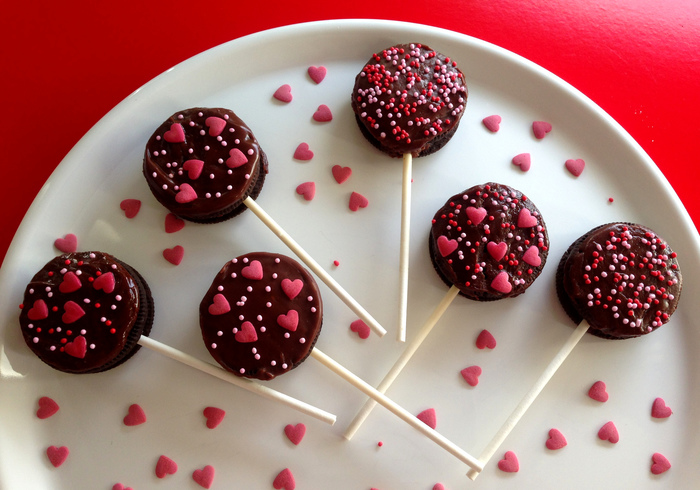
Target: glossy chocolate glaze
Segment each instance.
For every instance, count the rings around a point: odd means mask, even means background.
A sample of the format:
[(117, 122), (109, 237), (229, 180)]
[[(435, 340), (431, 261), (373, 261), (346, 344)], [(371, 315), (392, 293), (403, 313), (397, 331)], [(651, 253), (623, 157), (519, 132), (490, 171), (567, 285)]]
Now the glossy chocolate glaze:
[(268, 380), (287, 372), (302, 362), (310, 353), (320, 332), (323, 318), (322, 300), (315, 280), (300, 264), (287, 256), (262, 252), (255, 252), (240, 256), (226, 263), (216, 276), (200, 305), (200, 325), (205, 345), (216, 361), (226, 369), (240, 376)]
[(546, 262), (549, 248), (549, 241), (545, 223), (537, 207), (522, 193), (508, 186), (496, 183), (489, 183), (473, 187), (453, 196), (438, 210), (433, 219), (429, 240), (431, 258), (438, 273), (447, 284), (458, 287), (462, 295), (475, 300), (494, 300), (521, 295), (540, 274)]
[[(431, 153), (444, 145), (457, 127), (466, 105), (468, 93), (463, 73), (456, 66), (454, 61), (424, 45), (415, 43), (397, 45), (374, 54), (368, 61), (356, 78), (352, 96), (352, 106), (365, 135), (375, 146), (394, 157), (409, 153), (416, 157)], [(431, 144), (435, 141), (440, 143), (432, 150)]]
[(557, 289), (560, 301), (568, 314), (577, 323), (586, 318), (590, 325), (589, 332), (602, 338), (621, 339), (637, 337), (651, 332), (668, 322), (678, 303), (682, 287), (682, 277), (676, 255), (662, 238), (645, 226), (629, 223), (611, 223), (593, 229), (573, 243), (561, 259), (557, 274)]
[(192, 108), (174, 113), (151, 136), (146, 146), (143, 164), (143, 172), (151, 190), (158, 201), (175, 214), (185, 219), (201, 222), (217, 221), (231, 216), (233, 211), (242, 205), (242, 201), (255, 190), (257, 184), (267, 172), (267, 160), (250, 128), (232, 111), (224, 108)]

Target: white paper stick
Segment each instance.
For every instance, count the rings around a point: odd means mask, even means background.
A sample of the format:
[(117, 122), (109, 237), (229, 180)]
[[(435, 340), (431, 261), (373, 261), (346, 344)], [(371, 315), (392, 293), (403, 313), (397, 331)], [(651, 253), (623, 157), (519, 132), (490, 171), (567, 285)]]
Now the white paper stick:
[(298, 258), (308, 266), (332, 291), (380, 337), (386, 334), (386, 330), (352, 297), (295, 241), (251, 198), (247, 197), (243, 202), (275, 235), (296, 254)]
[(397, 340), (401, 342), (406, 342), (407, 305), (408, 299), (408, 281), (409, 259), (410, 226), (411, 204), (412, 170), (412, 153), (405, 153), (403, 158), (402, 196), (401, 217), (400, 251), (399, 277), (399, 320), (398, 325)]
[[(408, 344), (403, 352), (381, 382), (377, 387), (377, 391), (381, 393), (385, 393), (428, 335), (432, 329), (458, 294), (459, 290), (456, 286), (452, 286), (410, 343)], [(369, 398), (351, 422), (344, 433), (344, 437), (349, 440), (352, 438), (359, 428), (369, 415), (377, 403), (374, 399)]]
[[(496, 451), (504, 441), (539, 394), (571, 352), (589, 328), (589, 324), (584, 319), (572, 333), (551, 362), (532, 387), (522, 399), (496, 434), (479, 456), (479, 460), (484, 467)], [(466, 474), (471, 480), (475, 480), (480, 473), (480, 470), (472, 469)]]
[(364, 393), (374, 399), (383, 406), (463, 462), (478, 471), (482, 470), (483, 466), (477, 459), (470, 455), (423, 422), (367, 383), (329, 357), (316, 348), (311, 351), (312, 356), (324, 365)]
[(248, 379), (239, 377), (227, 371), (220, 367), (201, 360), (146, 336), (141, 336), (138, 343), (144, 347), (161, 354), (227, 382), (266, 398), (286, 405), (298, 411), (331, 425), (335, 424), (336, 416), (299, 400)]

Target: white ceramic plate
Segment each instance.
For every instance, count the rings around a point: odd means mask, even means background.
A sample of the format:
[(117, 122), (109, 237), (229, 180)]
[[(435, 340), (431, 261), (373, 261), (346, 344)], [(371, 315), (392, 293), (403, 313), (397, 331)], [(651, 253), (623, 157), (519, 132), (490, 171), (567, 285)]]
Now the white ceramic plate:
[[(0, 484), (3, 488), (111, 488), (117, 481), (134, 488), (199, 488), (190, 475), (208, 464), (216, 469), (213, 488), (267, 489), (281, 469), (290, 468), (300, 489), (430, 489), (439, 481), (447, 488), (554, 488), (556, 481), (568, 488), (683, 488), (700, 478), (698, 434), (700, 430), (699, 360), (700, 334), (693, 321), (700, 316), (698, 280), (700, 249), (692, 223), (668, 183), (643, 151), (610, 117), (568, 84), (520, 57), (470, 37), (425, 26), (366, 20), (325, 22), (291, 26), (237, 39), (185, 61), (139, 89), (103, 118), (64, 159), (37, 198), (14, 239), (1, 272), (1, 340), (10, 364), (23, 378), (9, 378), (6, 363), (0, 383)], [(270, 161), (270, 172), (258, 203), (389, 330), (389, 335), (361, 340), (348, 329), (356, 316), (322, 284), (326, 313), (319, 348), (369, 382), (377, 385), (404, 347), (395, 339), (401, 166), (367, 144), (356, 127), (349, 104), (354, 77), (373, 52), (399, 42), (423, 42), (459, 61), (471, 90), (466, 113), (453, 140), (435, 155), (414, 161), (414, 176), (408, 335), (409, 340), (446, 292), (427, 258), (427, 235), (432, 215), (448, 197), (475, 184), (496, 180), (522, 190), (538, 205), (548, 225), (552, 247), (545, 271), (525, 295), (496, 303), (477, 303), (458, 297), (388, 393), (413, 414), (434, 407), (438, 431), (476, 457), (570, 334), (572, 326), (557, 303), (553, 279), (559, 257), (573, 240), (597, 224), (613, 220), (644, 222), (665, 237), (678, 253), (685, 275), (683, 299), (670, 324), (647, 338), (617, 342), (585, 337), (474, 483), (465, 478), (468, 467), (379, 406), (350, 443), (341, 434), (366, 398), (313, 359), (269, 385), (339, 416), (332, 427), (145, 350), (120, 368), (98, 375), (76, 376), (53, 371), (35, 358), (23, 344), (16, 319), (25, 284), (55, 253), (52, 240), (71, 232), (78, 236), (80, 249), (108, 251), (137, 268), (151, 284), (157, 307), (152, 337), (205, 360), (210, 360), (199, 335), (197, 306), (217, 270), (231, 257), (258, 249), (292, 254), (251, 212), (219, 225), (188, 225), (177, 234), (164, 233), (165, 210), (152, 198), (141, 174), (142, 151), (149, 134), (172, 112), (196, 105), (233, 108), (254, 130)], [(146, 425), (126, 428), (121, 421), (131, 403), (139, 403), (149, 416)], [(61, 411), (45, 421), (35, 417), (38, 397), (46, 395), (58, 401)], [(202, 410), (209, 405), (226, 409), (226, 420), (215, 430), (205, 428)], [(153, 468), (162, 453), (180, 465), (177, 473), (158, 481)], [(496, 464), (506, 450), (515, 451), (521, 463), (518, 474), (501, 473)], [(282, 433), (285, 424), (301, 422), (308, 428), (301, 445), (293, 446)], [(52, 445), (69, 447), (70, 458), (58, 469), (51, 466), (44, 451)], [(599, 442), (596, 431), (610, 419), (620, 429), (619, 444)], [(587, 397), (588, 387), (597, 380), (606, 381), (611, 400), (602, 404)], [(560, 451), (545, 449), (549, 428), (559, 428), (570, 444)], [(136, 218), (127, 220), (118, 205), (124, 198), (140, 198), (144, 205)], [(654, 397), (663, 397), (675, 413), (666, 420), (649, 416)], [(493, 352), (476, 349), (474, 339), (486, 327), (499, 341)], [(660, 477), (650, 474), (651, 455), (664, 453), (673, 467)], [(161, 250), (178, 244), (185, 247), (184, 261), (176, 267), (163, 260)], [(461, 379), (460, 370), (472, 364), (484, 369), (478, 386), (472, 388)], [(294, 192), (297, 184), (315, 180), (317, 196), (309, 203)], [(550, 122), (554, 130), (541, 141), (533, 138), (531, 124), (538, 119)], [(370, 206), (353, 213), (347, 207), (352, 190), (368, 196)], [(335, 119), (329, 123), (315, 123), (311, 115), (321, 103), (330, 106)], [(585, 172), (576, 179), (563, 168), (567, 158), (585, 159)], [(330, 174), (334, 164), (352, 167), (352, 178), (340, 186)], [(316, 156), (306, 164), (292, 159), (294, 149), (306, 141)], [(513, 155), (529, 151), (533, 166), (526, 174), (510, 163)], [(293, 102), (282, 105), (271, 94), (284, 83), (292, 85)], [(502, 115), (501, 131), (490, 134), (480, 121), (492, 113)], [(327, 77), (317, 86), (305, 72), (310, 65), (327, 67)]]

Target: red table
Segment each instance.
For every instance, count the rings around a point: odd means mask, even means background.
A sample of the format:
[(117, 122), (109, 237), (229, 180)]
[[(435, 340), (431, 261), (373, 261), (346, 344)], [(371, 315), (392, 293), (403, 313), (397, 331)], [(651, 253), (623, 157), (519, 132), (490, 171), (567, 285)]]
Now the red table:
[(96, 2), (13, 2), (6, 6), (0, 20), (2, 43), (4, 116), (0, 120), (3, 147), (2, 186), (3, 207), (0, 216), (0, 257), (4, 257), (15, 231), (40, 188), (68, 151), (103, 115), (141, 85), (168, 68), (208, 48), (251, 33), (288, 24), (336, 18), (372, 17), (428, 24), (464, 33), (509, 49), (543, 66), (583, 92), (611, 115), (634, 137), (661, 169), (681, 199), (696, 225), (700, 225), (700, 202), (694, 188), (700, 177), (700, 166), (696, 161), (700, 107), (700, 3), (695, 0), (584, 0), (576, 3), (568, 0), (436, 0), (430, 3), (430, 15), (425, 15), (424, 1), (355, 3), (351, 8), (336, 2), (298, 7), (291, 2), (275, 5), (268, 2), (200, 2), (171, 0), (112, 4)]

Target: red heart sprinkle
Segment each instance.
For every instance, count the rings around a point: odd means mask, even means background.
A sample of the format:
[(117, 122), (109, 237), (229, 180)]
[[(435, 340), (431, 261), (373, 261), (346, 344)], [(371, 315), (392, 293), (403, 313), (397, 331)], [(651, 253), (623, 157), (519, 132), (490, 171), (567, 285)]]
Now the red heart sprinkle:
[(610, 398), (606, 390), (606, 384), (602, 381), (596, 381), (590, 388), (588, 392), (588, 396), (594, 400), (601, 402), (605, 402)]
[(38, 401), (38, 405), (39, 407), (35, 415), (40, 419), (45, 419), (50, 417), (57, 413), (60, 407), (52, 398), (46, 396), (42, 396)]
[(117, 484), (113, 485), (112, 490), (133, 490), (133, 488), (131, 487), (124, 487), (124, 485), (120, 483), (115, 483)]
[(278, 325), (290, 331), (296, 331), (299, 321), (299, 313), (295, 310), (289, 310), (287, 314), (282, 314), (278, 315), (277, 320)]
[(581, 159), (570, 159), (565, 161), (565, 168), (573, 175), (577, 177), (581, 175), (585, 167), (585, 161)]
[(73, 341), (65, 344), (64, 349), (65, 353), (73, 357), (81, 359), (85, 357), (87, 349), (87, 343), (85, 337), (81, 336), (77, 336)]
[(248, 159), (242, 151), (237, 148), (235, 148), (229, 151), (229, 157), (226, 161), (227, 166), (232, 169), (237, 168), (244, 165), (248, 163)]
[(274, 92), (273, 97), (278, 100), (282, 102), (287, 103), (291, 102), (293, 98), (291, 91), (291, 86), (287, 84), (283, 84)]
[(184, 255), (184, 248), (179, 245), (172, 248), (166, 248), (163, 252), (163, 256), (167, 261), (176, 266), (180, 264), (183, 259)]
[(501, 471), (506, 472), (513, 473), (519, 471), (519, 463), (518, 459), (516, 455), (513, 451), (507, 451), (505, 454), (503, 459), (498, 462), (498, 467)]
[(29, 319), (33, 321), (42, 320), (48, 318), (48, 308), (46, 304), (43, 300), (40, 299), (35, 301), (33, 305), (29, 310), (27, 314)]
[(542, 121), (535, 121), (532, 125), (534, 135), (537, 139), (541, 139), (545, 137), (552, 129), (552, 125), (550, 123)]
[(493, 280), (491, 283), (491, 287), (495, 290), (506, 295), (512, 291), (512, 286), (509, 280), (509, 276), (505, 271), (501, 271)]
[(517, 226), (521, 228), (533, 227), (537, 225), (537, 218), (531, 215), (530, 209), (524, 208), (520, 212), (518, 218)]
[(303, 287), (304, 284), (302, 280), (300, 279), (291, 280), (286, 278), (281, 281), (281, 287), (286, 296), (292, 301), (299, 293)]
[(531, 157), (529, 153), (521, 153), (512, 158), (512, 163), (516, 166), (520, 167), (520, 169), (524, 172), (528, 171), (531, 166)]
[(482, 122), (487, 129), (492, 132), (497, 132), (500, 128), (500, 124), (502, 120), (501, 116), (497, 115), (493, 115), (483, 118)]
[(263, 279), (263, 270), (261, 262), (257, 260), (252, 260), (250, 264), (242, 269), (241, 273), (245, 278), (253, 280), (259, 280)]
[(62, 316), (62, 321), (67, 324), (71, 324), (78, 320), (85, 315), (85, 311), (78, 304), (73, 301), (67, 301), (64, 305), (64, 313)]
[(295, 480), (293, 474), (288, 468), (284, 468), (275, 478), (273, 482), (273, 487), (277, 490), (282, 490), (280, 489), (289, 490), (295, 490)]
[(313, 120), (320, 122), (330, 122), (333, 117), (329, 107), (325, 104), (321, 104), (313, 115)]
[(478, 225), (486, 216), (487, 212), (485, 208), (478, 208), (471, 206), (466, 208), (466, 213), (468, 218), (472, 223), (474, 225)]
[(619, 440), (619, 434), (617, 429), (614, 423), (611, 421), (603, 425), (599, 431), (598, 434), (599, 439), (608, 441), (612, 443), (617, 443)]
[(195, 180), (199, 178), (202, 172), (204, 165), (204, 161), (196, 159), (191, 159), (184, 162), (182, 167), (184, 171), (188, 171), (188, 177), (193, 180)]
[(541, 265), (541, 258), (539, 254), (539, 250), (537, 246), (531, 245), (526, 251), (523, 255), (523, 261), (528, 264), (534, 266), (532, 267), (537, 267)]
[(185, 136), (184, 129), (180, 123), (173, 123), (168, 131), (165, 132), (163, 137), (167, 142), (172, 143), (181, 143), (185, 141)]
[(214, 467), (210, 465), (206, 465), (203, 469), (195, 469), (192, 475), (192, 479), (203, 488), (210, 489), (213, 482), (215, 471)]
[(334, 165), (332, 168), (332, 173), (334, 178), (338, 184), (341, 184), (348, 180), (352, 173), (352, 169), (349, 167), (344, 167), (340, 165)]
[(557, 450), (562, 448), (566, 446), (567, 444), (566, 438), (564, 436), (558, 429), (552, 428), (549, 432), (549, 437), (546, 443), (546, 447), (551, 450)]
[(668, 418), (674, 412), (668, 407), (663, 399), (658, 397), (653, 401), (651, 412), (651, 416), (655, 418)]
[(203, 410), (203, 414), (206, 419), (206, 425), (209, 429), (213, 429), (217, 427), (223, 420), (226, 414), (225, 410), (215, 407), (208, 406)]
[(186, 183), (184, 183), (179, 186), (179, 190), (175, 196), (176, 202), (183, 204), (191, 202), (197, 199), (197, 194), (193, 187)]
[(137, 404), (133, 404), (129, 406), (127, 415), (123, 419), (124, 425), (129, 426), (134, 426), (143, 424), (147, 421), (145, 413), (141, 406)]
[(66, 253), (74, 253), (77, 249), (77, 238), (75, 234), (69, 233), (64, 236), (63, 238), (59, 238), (54, 241), (54, 246), (60, 251)]
[(102, 290), (106, 293), (111, 293), (115, 290), (116, 283), (114, 274), (111, 272), (107, 272), (97, 277), (93, 282), (93, 288), (97, 290)]
[(178, 469), (178, 465), (171, 459), (165, 455), (161, 455), (158, 460), (156, 465), (155, 472), (156, 476), (161, 479), (168, 475), (171, 475), (176, 473)]
[(209, 135), (213, 137), (219, 136), (222, 133), (226, 126), (226, 120), (222, 118), (214, 116), (210, 116), (205, 119), (205, 124), (209, 129)]
[(294, 153), (294, 159), (304, 161), (308, 161), (312, 159), (314, 155), (310, 149), (308, 143), (302, 142), (297, 147)]
[(228, 301), (224, 295), (219, 293), (213, 297), (213, 303), (209, 305), (208, 310), (209, 314), (214, 315), (221, 315), (227, 313), (231, 310), (230, 305)]
[(459, 372), (465, 380), (469, 385), (473, 387), (478, 385), (479, 381), (479, 377), (482, 373), (482, 367), (475, 365), (463, 369)]
[(495, 243), (497, 242), (487, 242), (487, 250), (489, 254), (494, 260), (498, 261), (502, 259), (505, 255), (508, 249), (508, 245), (504, 242)]
[(306, 201), (311, 201), (315, 196), (316, 187), (315, 182), (306, 182), (301, 184), (296, 187), (297, 194), (302, 195)]
[(435, 430), (437, 421), (436, 418), (436, 413), (434, 408), (429, 408), (419, 413), (416, 417), (424, 423)]
[(284, 432), (288, 439), (295, 445), (299, 445), (303, 438), (306, 432), (306, 426), (302, 423), (300, 423), (295, 425), (289, 424), (284, 427)]
[(165, 218), (165, 233), (174, 233), (182, 229), (185, 225), (185, 221), (180, 218), (172, 213), (168, 213)]
[(485, 329), (481, 331), (476, 340), (476, 347), (480, 349), (486, 349), (484, 348), (493, 349), (496, 347), (496, 340), (493, 336), (488, 330)]
[(453, 239), (448, 239), (445, 235), (440, 235), (437, 240), (438, 251), (442, 257), (446, 257), (456, 250), (458, 248), (458, 244), (457, 240)]
[(350, 197), (349, 202), (349, 209), (354, 212), (361, 208), (366, 208), (369, 203), (368, 199), (363, 195), (353, 191)]
[(357, 319), (350, 324), (350, 331), (357, 333), (359, 337), (363, 340), (369, 338), (370, 334), (370, 329), (368, 325), (361, 319)]
[(59, 287), (59, 291), (62, 293), (70, 293), (78, 290), (82, 285), (80, 279), (74, 272), (70, 271), (64, 274), (63, 279)]
[(235, 340), (242, 343), (248, 343), (257, 341), (258, 337), (254, 326), (250, 322), (246, 321), (241, 325), (241, 329), (235, 333)]
[(670, 469), (671, 465), (669, 461), (665, 456), (660, 453), (654, 453), (652, 456), (652, 464), (650, 469), (652, 474), (657, 475), (661, 474), (665, 472)]
[(310, 66), (307, 71), (311, 79), (317, 84), (321, 83), (324, 79), (327, 73), (327, 69), (323, 66), (315, 67), (317, 66)]
[(125, 216), (130, 219), (135, 217), (138, 213), (140, 209), (141, 205), (141, 201), (137, 199), (123, 199), (120, 204), (120, 208), (125, 212)]
[(49, 460), (54, 467), (60, 467), (66, 460), (69, 455), (69, 450), (66, 446), (58, 447), (54, 446), (50, 446), (46, 451)]

